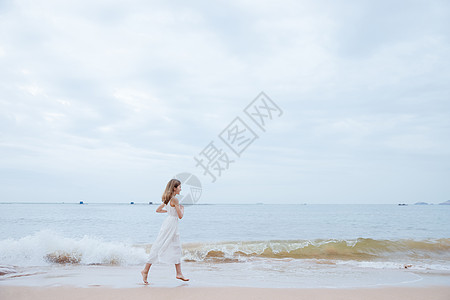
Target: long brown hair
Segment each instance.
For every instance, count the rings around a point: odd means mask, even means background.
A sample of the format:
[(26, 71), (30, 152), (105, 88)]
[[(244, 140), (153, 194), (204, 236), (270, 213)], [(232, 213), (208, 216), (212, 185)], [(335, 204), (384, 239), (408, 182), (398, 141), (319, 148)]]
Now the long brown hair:
[(175, 195), (174, 188), (177, 188), (182, 183), (177, 179), (171, 179), (167, 184), (164, 192), (162, 196), (162, 202), (167, 205), (168, 203), (172, 198)]

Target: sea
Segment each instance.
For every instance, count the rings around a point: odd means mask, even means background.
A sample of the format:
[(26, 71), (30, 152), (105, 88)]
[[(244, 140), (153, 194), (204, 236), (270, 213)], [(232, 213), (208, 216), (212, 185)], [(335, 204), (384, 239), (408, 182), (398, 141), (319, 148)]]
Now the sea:
[[(151, 266), (149, 277), (150, 286), (165, 287), (187, 286), (196, 287), (226, 286), (292, 288), (347, 288), (393, 286), (423, 286), (450, 285), (450, 205), (371, 205), (239, 204), (196, 204), (185, 207), (185, 215), (179, 222), (179, 230), (182, 247), (182, 268), (184, 276), (191, 279), (188, 283), (176, 279), (174, 266), (160, 264)], [(0, 285), (35, 286), (60, 286), (69, 285), (83, 287), (107, 286), (112, 288), (139, 287), (143, 285), (140, 273), (166, 214), (156, 212), (157, 205), (141, 204), (125, 204), (19, 203), (0, 203)]]

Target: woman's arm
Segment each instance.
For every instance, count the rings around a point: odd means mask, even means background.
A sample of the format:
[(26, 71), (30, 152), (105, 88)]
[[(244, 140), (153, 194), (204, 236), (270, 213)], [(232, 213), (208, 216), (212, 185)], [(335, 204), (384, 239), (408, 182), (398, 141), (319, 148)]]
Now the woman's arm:
[(183, 205), (179, 204), (179, 203), (178, 199), (174, 198), (172, 200), (172, 204), (173, 202), (176, 209), (179, 219), (183, 219), (182, 218), (184, 214), (184, 209)]
[(163, 208), (165, 205), (163, 202), (156, 210), (157, 213), (165, 213), (168, 211), (163, 209)]

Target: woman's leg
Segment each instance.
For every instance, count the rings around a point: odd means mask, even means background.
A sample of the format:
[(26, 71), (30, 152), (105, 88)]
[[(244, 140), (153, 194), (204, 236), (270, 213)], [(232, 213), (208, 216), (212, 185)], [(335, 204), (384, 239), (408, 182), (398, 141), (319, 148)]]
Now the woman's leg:
[(179, 263), (180, 264), (175, 264), (176, 271), (177, 275), (176, 273), (176, 278), (184, 281), (189, 281), (189, 279), (184, 277), (181, 271), (181, 264)]
[(143, 279), (144, 283), (147, 284), (148, 284), (147, 278), (149, 270), (151, 266), (151, 264), (147, 263), (144, 268), (141, 272)]

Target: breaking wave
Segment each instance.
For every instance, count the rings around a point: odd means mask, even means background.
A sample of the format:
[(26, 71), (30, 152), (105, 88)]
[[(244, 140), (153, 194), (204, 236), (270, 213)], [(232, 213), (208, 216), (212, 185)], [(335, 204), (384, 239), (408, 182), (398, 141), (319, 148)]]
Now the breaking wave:
[(93, 237), (85, 236), (79, 239), (63, 237), (56, 233), (48, 230), (44, 230), (32, 235), (17, 239), (8, 239), (0, 241), (0, 265), (27, 266), (41, 266), (54, 263), (63, 264), (80, 264), (93, 265), (97, 264), (112, 265), (128, 265), (139, 264), (146, 260), (147, 256), (144, 247), (136, 247), (130, 244), (117, 242), (106, 242), (101, 239)]
[(195, 261), (213, 260), (222, 261), (238, 261), (253, 257), (268, 258), (316, 259), (350, 260), (363, 261), (370, 261), (389, 258), (431, 259), (450, 260), (450, 239), (418, 240), (405, 239), (397, 240), (378, 240), (363, 238), (349, 240), (337, 240), (335, 239), (319, 240), (258, 241), (236, 242), (210, 243), (187, 244), (182, 246), (185, 252), (185, 259)]
[[(187, 243), (182, 245), (183, 251), (183, 260), (189, 262), (208, 262), (223, 263), (248, 261), (254, 259), (305, 259), (334, 260), (355, 262), (403, 261), (407, 259), (411, 261), (426, 261), (438, 264), (444, 262), (447, 266), (450, 262), (450, 239), (446, 238), (441, 239), (419, 240), (406, 239), (392, 240), (377, 240), (365, 238), (359, 238), (350, 240), (329, 239), (325, 240), (291, 240), (269, 241), (238, 241), (205, 243)], [(98, 238), (86, 236), (77, 239), (64, 237), (50, 231), (41, 231), (35, 234), (18, 239), (8, 239), (0, 241), (0, 266), (40, 266), (52, 264), (115, 265), (135, 265), (145, 263), (152, 245), (135, 245), (130, 243), (114, 242), (107, 242)], [(9, 269), (2, 269), (0, 273), (6, 273)]]

